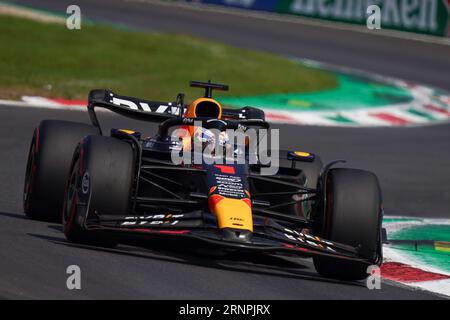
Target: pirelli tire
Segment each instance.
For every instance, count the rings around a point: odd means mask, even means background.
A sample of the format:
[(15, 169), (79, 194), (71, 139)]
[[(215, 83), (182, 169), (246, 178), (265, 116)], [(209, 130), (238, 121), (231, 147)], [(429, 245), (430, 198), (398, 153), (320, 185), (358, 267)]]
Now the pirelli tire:
[(347, 280), (360, 280), (368, 277), (367, 269), (370, 265), (379, 264), (381, 259), (381, 237), (382, 203), (380, 187), (377, 177), (371, 172), (356, 169), (338, 168), (329, 170), (326, 183), (326, 198), (325, 213), (321, 233), (324, 238), (337, 242), (353, 246), (359, 247), (359, 255), (368, 262), (351, 261), (334, 258), (314, 257), (313, 261), (316, 269), (319, 274), (326, 277)]
[(114, 138), (101, 136), (87, 136), (78, 146), (74, 154), (69, 177), (65, 193), (63, 216), (63, 229), (66, 237), (69, 241), (77, 243), (105, 247), (115, 247), (120, 240), (116, 234), (102, 230), (93, 230), (88, 228), (89, 221), (98, 222), (98, 218), (101, 214), (126, 216), (129, 212), (132, 188), (134, 180), (135, 164), (135, 155), (131, 144)]
[(96, 127), (86, 124), (67, 121), (51, 120), (43, 120), (34, 131), (29, 150), (28, 158), (25, 177), (23, 197), (23, 205), (26, 216), (32, 219), (55, 222), (61, 222), (61, 217), (64, 194), (64, 189), (69, 171), (73, 153), (78, 143), (87, 135), (98, 135), (99, 131)]

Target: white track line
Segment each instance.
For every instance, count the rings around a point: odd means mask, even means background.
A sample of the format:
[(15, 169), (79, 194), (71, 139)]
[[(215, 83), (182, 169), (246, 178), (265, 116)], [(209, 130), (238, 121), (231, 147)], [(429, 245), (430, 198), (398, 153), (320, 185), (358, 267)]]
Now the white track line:
[(53, 14), (49, 12), (30, 8), (23, 6), (9, 3), (1, 2), (0, 0), (0, 15), (6, 15), (18, 17), (32, 20), (37, 21), (44, 23), (51, 23), (64, 24), (66, 20), (62, 17)]
[(441, 280), (427, 281), (421, 282), (411, 283), (411, 286), (420, 288), (421, 289), (441, 294), (450, 297), (450, 279), (445, 279)]

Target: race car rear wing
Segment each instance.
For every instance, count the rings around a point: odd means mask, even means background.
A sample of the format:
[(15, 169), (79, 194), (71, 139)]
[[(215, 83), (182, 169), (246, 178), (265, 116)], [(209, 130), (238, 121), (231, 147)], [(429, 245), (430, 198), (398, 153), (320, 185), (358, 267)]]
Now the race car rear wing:
[[(176, 102), (164, 102), (147, 100), (126, 96), (120, 96), (109, 90), (103, 89), (90, 90), (87, 107), (91, 121), (101, 132), (100, 124), (94, 109), (98, 107), (104, 108), (124, 116), (137, 120), (159, 123), (175, 117), (183, 117), (187, 107), (183, 101), (184, 94), (178, 94)], [(264, 120), (264, 112), (256, 108), (249, 107), (245, 107), (240, 109), (222, 109), (223, 118), (227, 119), (246, 120), (256, 120), (254, 119)]]
[(161, 122), (171, 118), (181, 116), (184, 112), (184, 106), (180, 105), (175, 102), (165, 102), (151, 101), (130, 97), (117, 95), (111, 91), (102, 89), (98, 89), (90, 91), (88, 101), (88, 110), (92, 124), (100, 129), (100, 125), (95, 110), (96, 107), (104, 108), (119, 114), (123, 116), (138, 120), (153, 122)]

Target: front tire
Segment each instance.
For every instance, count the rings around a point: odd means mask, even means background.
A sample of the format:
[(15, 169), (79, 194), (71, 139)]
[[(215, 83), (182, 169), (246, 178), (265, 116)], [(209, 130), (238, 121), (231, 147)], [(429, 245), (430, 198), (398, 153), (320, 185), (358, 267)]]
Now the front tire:
[(319, 233), (326, 239), (360, 248), (360, 255), (370, 263), (357, 262), (333, 258), (314, 257), (313, 261), (316, 269), (321, 276), (346, 280), (360, 280), (368, 277), (367, 268), (372, 264), (379, 264), (381, 249), (381, 221), (382, 217), (381, 198), (381, 193), (377, 177), (371, 172), (360, 170), (339, 168), (329, 170), (326, 183), (326, 205), (322, 228)]
[(66, 238), (71, 242), (106, 247), (113, 247), (117, 245), (120, 239), (114, 234), (103, 231), (86, 229), (86, 225), (91, 221), (96, 221), (103, 214), (124, 216), (129, 213), (132, 188), (134, 180), (135, 160), (133, 148), (129, 143), (109, 137), (95, 136), (89, 136), (82, 141), (75, 152), (71, 168), (71, 173), (68, 180), (63, 208), (63, 225)]

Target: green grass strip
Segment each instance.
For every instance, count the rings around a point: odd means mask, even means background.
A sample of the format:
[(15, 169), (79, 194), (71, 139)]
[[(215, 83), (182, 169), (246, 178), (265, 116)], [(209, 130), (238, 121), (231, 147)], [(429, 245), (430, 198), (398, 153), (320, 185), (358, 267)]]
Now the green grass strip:
[(158, 100), (173, 100), (178, 92), (186, 92), (188, 100), (198, 97), (202, 92), (187, 86), (190, 80), (209, 80), (229, 84), (232, 96), (295, 92), (311, 92), (333, 88), (338, 84), (334, 74), (303, 66), (284, 57), (230, 46), (217, 42), (176, 34), (152, 34), (141, 32), (133, 32), (99, 25), (83, 24), (81, 30), (68, 30), (65, 25), (49, 24), (8, 16), (0, 16), (0, 42), (2, 46), (0, 53), (0, 98), (17, 98), (23, 95), (37, 95), (75, 99), (86, 99), (89, 90), (95, 88), (107, 88), (122, 94)]

